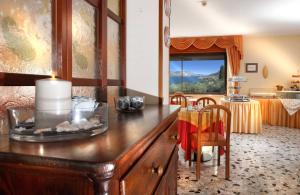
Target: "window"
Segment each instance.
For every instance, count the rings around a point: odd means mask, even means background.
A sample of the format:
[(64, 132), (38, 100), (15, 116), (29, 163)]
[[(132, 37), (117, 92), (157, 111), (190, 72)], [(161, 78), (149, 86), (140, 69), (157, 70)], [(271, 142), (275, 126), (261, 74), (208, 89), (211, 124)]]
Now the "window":
[(221, 54), (208, 54), (186, 55), (175, 55), (170, 57), (170, 94), (180, 91), (184, 93), (193, 94), (226, 94), (226, 75), (227, 65), (226, 52)]
[(125, 58), (126, 53), (125, 48), (125, 37), (126, 39), (125, 32), (126, 32), (125, 27), (125, 15), (126, 1), (122, 0), (107, 0), (108, 9), (107, 22), (107, 77), (109, 86), (118, 86), (122, 85), (124, 86), (126, 82)]
[[(26, 0), (28, 1), (18, 0), (13, 1), (7, 0), (2, 0), (0, 4), (0, 71), (1, 75), (0, 86), (18, 86), (22, 85), (31, 86), (35, 86), (35, 80), (50, 77), (52, 72), (57, 77), (66, 80), (72, 81), (72, 86), (125, 86), (126, 82), (126, 4), (126, 0)], [(22, 29), (17, 33), (20, 38), (12, 38), (6, 34), (14, 34), (14, 29)], [(18, 15), (14, 14), (14, 10), (21, 10)], [(24, 26), (30, 26), (30, 28), (23, 30)]]

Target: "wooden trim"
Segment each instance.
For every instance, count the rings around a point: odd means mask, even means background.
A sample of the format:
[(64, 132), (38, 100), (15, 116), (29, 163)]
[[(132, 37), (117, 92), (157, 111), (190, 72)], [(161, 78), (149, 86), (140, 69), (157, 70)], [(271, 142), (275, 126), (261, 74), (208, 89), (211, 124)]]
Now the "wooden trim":
[(121, 85), (124, 87), (126, 87), (126, 5), (127, 1), (125, 0), (120, 0), (120, 15), (122, 19), (121, 28), (121, 32), (120, 36), (121, 40), (120, 50), (121, 54), (120, 58), (121, 68)]
[(163, 48), (164, 44), (163, 37), (163, 0), (159, 0), (159, 56), (158, 79), (158, 94), (160, 101), (159, 103), (162, 104), (163, 102)]
[(102, 82), (100, 79), (93, 79), (77, 78), (72, 78), (72, 82), (73, 86), (101, 86)]
[(120, 80), (112, 79), (108, 79), (107, 82), (107, 86), (121, 86), (122, 85), (122, 81)]
[(109, 9), (107, 9), (108, 17), (115, 21), (116, 22), (120, 24), (122, 23), (122, 17), (121, 17), (117, 15), (112, 11)]
[(60, 75), (61, 75), (62, 64), (60, 58), (59, 59), (59, 54), (61, 50), (59, 48), (59, 41), (61, 38), (61, 34), (62, 30), (61, 29), (61, 24), (59, 19), (58, 21), (58, 17), (61, 16), (61, 11), (58, 9), (62, 7), (58, 5), (58, 1), (57, 0), (53, 0), (52, 3), (52, 18), (51, 16), (52, 22), (52, 66), (51, 64), (52, 69), (52, 73), (57, 76)]
[(98, 3), (96, 15), (96, 49), (97, 69), (98, 73), (97, 78), (100, 78), (101, 81), (103, 79), (102, 74), (102, 67), (101, 69), (102, 64), (101, 57), (102, 59), (101, 52), (101, 39), (100, 35), (103, 33), (101, 33), (100, 22), (101, 18), (100, 20), (101, 14), (100, 3), (98, 0)]
[(100, 8), (99, 19), (99, 23), (98, 23), (100, 30), (99, 39), (100, 49), (99, 47), (100, 55), (100, 62), (101, 66), (100, 70), (102, 82), (102, 85), (100, 86), (107, 86), (107, 9), (107, 0), (102, 0), (101, 2), (100, 0), (99, 10)]
[(67, 80), (71, 81), (72, 77), (72, 0), (71, 1), (67, 0), (60, 0), (58, 6), (57, 29), (58, 36), (59, 34), (57, 41), (57, 56), (58, 60), (56, 61), (60, 62), (60, 67), (58, 72), (57, 73), (58, 76), (65, 80)]
[(49, 78), (52, 76), (48, 75), (39, 75), (27, 74), (9, 73), (0, 72), (0, 85), (3, 86), (35, 86), (35, 81), (41, 79)]
[(69, 1), (67, 0), (67, 10), (66, 15), (67, 13), (66, 20), (67, 18), (66, 31), (66, 41), (65, 48), (66, 56), (65, 54), (66, 62), (63, 64), (66, 64), (64, 68), (65, 70), (65, 78), (63, 79), (71, 81), (72, 79), (72, 1)]
[[(99, 4), (99, 0), (84, 0), (86, 1), (92, 5), (93, 6), (97, 8), (98, 8)], [(76, 1), (77, 0), (75, 0), (75, 1)]]

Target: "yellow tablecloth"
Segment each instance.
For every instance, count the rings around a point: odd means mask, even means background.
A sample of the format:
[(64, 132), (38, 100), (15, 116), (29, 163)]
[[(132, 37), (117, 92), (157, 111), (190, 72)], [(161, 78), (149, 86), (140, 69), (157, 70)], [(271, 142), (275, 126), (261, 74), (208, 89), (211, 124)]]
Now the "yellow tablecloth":
[(260, 102), (261, 106), (262, 118), (263, 123), (265, 124), (277, 126), (281, 126), (293, 128), (299, 128), (300, 130), (300, 111), (299, 111), (292, 115), (289, 115), (288, 113), (283, 106), (280, 100), (278, 99), (255, 99)]
[[(180, 112), (178, 112), (178, 120), (184, 121), (188, 122), (196, 127), (198, 127), (199, 113), (199, 112), (194, 110), (192, 111), (187, 111), (187, 109), (182, 108)], [(207, 114), (203, 114), (202, 117), (202, 129), (206, 129), (209, 125), (209, 115), (208, 111)]]
[[(178, 136), (179, 134), (178, 144), (180, 143), (182, 148), (185, 152), (185, 158), (186, 160), (190, 159), (191, 151), (191, 149), (196, 150), (197, 150), (197, 143), (193, 143), (190, 139), (190, 134), (197, 133), (198, 131), (198, 123), (199, 115), (198, 111), (187, 111), (187, 109), (186, 108), (182, 108), (180, 112), (178, 114), (178, 119), (177, 123), (178, 127)], [(220, 116), (220, 120), (217, 124), (216, 121), (216, 117), (217, 116), (213, 115), (212, 127), (222, 135), (224, 136), (224, 131), (222, 119), (222, 116)], [(203, 131), (207, 130), (208, 127), (210, 127), (210, 116), (211, 116), (210, 112), (204, 112), (202, 115), (202, 120), (201, 127)]]
[(221, 99), (221, 104), (225, 106), (230, 109), (231, 113), (231, 132), (242, 133), (260, 133), (262, 130), (262, 117), (260, 104), (258, 101), (252, 100), (249, 102), (230, 102), (223, 99)]

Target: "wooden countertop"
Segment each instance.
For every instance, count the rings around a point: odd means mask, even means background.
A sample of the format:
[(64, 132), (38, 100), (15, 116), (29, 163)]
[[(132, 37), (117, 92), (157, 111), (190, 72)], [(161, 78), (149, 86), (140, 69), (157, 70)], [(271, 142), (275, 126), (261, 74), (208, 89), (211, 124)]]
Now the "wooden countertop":
[(122, 167), (120, 173), (132, 164), (147, 148), (158, 136), (161, 132), (171, 124), (175, 119), (179, 110), (179, 106), (170, 106), (146, 105), (142, 113), (117, 113), (113, 108), (109, 108), (109, 128), (105, 133), (89, 138), (75, 140), (50, 143), (35, 143), (21, 142), (10, 140), (8, 135), (0, 135), (0, 162), (19, 163), (27, 165), (34, 165), (73, 169), (92, 172), (98, 175), (109, 175), (114, 171), (116, 166)]

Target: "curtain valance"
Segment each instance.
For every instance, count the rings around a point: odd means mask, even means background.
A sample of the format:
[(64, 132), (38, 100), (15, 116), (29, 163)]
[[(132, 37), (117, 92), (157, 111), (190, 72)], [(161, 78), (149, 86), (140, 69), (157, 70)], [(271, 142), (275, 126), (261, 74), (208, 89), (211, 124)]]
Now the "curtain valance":
[(178, 50), (185, 50), (192, 46), (200, 50), (205, 49), (207, 49), (215, 45), (221, 48), (228, 49), (234, 47), (235, 47), (239, 54), (241, 59), (243, 58), (243, 53), (242, 36), (238, 35), (239, 36), (226, 36), (206, 37), (201, 37), (181, 38), (172, 38), (171, 41), (171, 46)]
[(210, 48), (215, 45), (220, 48), (226, 49), (227, 54), (229, 58), (230, 67), (232, 75), (237, 75), (239, 74), (240, 66), (240, 62), (243, 57), (243, 47), (242, 36), (238, 35), (236, 36), (225, 36), (205, 37), (201, 37), (179, 38), (172, 38), (171, 41), (171, 47), (175, 48), (175, 49), (183, 51), (193, 46), (198, 49), (201, 50), (205, 50)]

